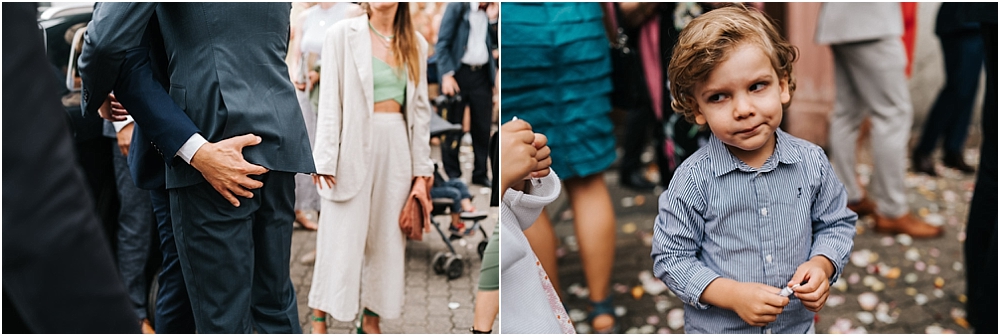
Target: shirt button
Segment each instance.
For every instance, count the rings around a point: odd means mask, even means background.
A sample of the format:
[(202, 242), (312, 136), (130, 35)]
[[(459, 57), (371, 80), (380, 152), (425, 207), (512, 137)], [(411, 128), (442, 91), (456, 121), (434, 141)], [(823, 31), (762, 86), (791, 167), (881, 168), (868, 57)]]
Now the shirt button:
[(771, 263), (772, 261), (772, 257), (771, 255), (767, 255), (765, 258), (767, 262), (767, 263)]
[(768, 212), (767, 208), (765, 207), (766, 208), (762, 208), (760, 212), (762, 216), (767, 216)]

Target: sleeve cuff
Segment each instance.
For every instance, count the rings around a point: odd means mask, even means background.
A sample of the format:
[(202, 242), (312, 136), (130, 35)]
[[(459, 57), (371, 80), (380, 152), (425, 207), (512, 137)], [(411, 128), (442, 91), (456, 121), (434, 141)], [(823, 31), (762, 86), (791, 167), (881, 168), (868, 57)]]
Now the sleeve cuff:
[(121, 121), (112, 122), (113, 125), (116, 133), (120, 132), (122, 128), (123, 128), (134, 121), (131, 115), (126, 116), (127, 120)]
[(696, 273), (690, 280), (686, 290), (689, 297), (690, 298), (688, 303), (698, 309), (703, 310), (710, 308), (710, 305), (707, 305), (700, 302), (700, 298), (704, 291), (711, 282), (720, 277), (719, 275), (706, 268), (703, 268)]
[(202, 135), (196, 133), (192, 135), (178, 151), (174, 156), (180, 156), (186, 163), (190, 164), (190, 162), (193, 157), (200, 148), (202, 146), (207, 142)]
[(443, 78), (447, 76), (454, 76), (455, 72), (454, 70), (450, 71), (449, 71), (442, 74), (441, 77)]

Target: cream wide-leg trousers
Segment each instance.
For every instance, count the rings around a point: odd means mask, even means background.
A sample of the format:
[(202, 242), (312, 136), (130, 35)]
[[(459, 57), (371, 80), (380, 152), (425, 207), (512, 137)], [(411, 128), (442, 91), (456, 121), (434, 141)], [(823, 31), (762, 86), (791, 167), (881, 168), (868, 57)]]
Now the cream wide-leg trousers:
[(411, 153), (408, 142), (406, 125), (402, 113), (374, 113), (372, 136), (372, 167), (367, 176), (336, 176), (337, 180), (352, 178), (364, 178), (366, 182), (357, 196), (343, 203), (322, 199), (316, 245), (317, 249), (312, 284), (308, 299), (309, 307), (326, 312), (339, 321), (353, 321), (363, 306), (387, 319), (399, 318), (404, 300), (405, 239), (398, 224), (399, 216), (410, 190), (412, 175)]

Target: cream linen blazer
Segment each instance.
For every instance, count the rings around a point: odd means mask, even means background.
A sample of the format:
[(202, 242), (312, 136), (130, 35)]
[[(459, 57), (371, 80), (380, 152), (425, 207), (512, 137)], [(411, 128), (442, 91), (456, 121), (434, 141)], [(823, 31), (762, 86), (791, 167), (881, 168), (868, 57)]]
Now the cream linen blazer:
[[(342, 20), (327, 30), (322, 50), (322, 62), (319, 103), (315, 145), (313, 150), (317, 173), (335, 176), (337, 182), (333, 187), (319, 189), (320, 196), (331, 201), (346, 201), (357, 195), (371, 170), (372, 153), (383, 149), (372, 147), (372, 117), (374, 113), (374, 95), (371, 44), (367, 16), (363, 16)], [(408, 78), (404, 108), (410, 150), (413, 176), (433, 176), (433, 167), (429, 146), (431, 110), (427, 92), (426, 65), (428, 43), (420, 34), (416, 34), (419, 51), (419, 78), (417, 83)]]

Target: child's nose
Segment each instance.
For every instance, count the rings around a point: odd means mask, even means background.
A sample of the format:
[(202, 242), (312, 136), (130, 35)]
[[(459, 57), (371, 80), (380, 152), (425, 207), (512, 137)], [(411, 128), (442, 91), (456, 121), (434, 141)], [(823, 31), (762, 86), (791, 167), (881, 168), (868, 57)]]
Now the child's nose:
[(753, 105), (748, 97), (742, 95), (738, 95), (733, 97), (734, 103), (734, 117), (738, 120), (747, 118), (753, 116), (755, 113)]

